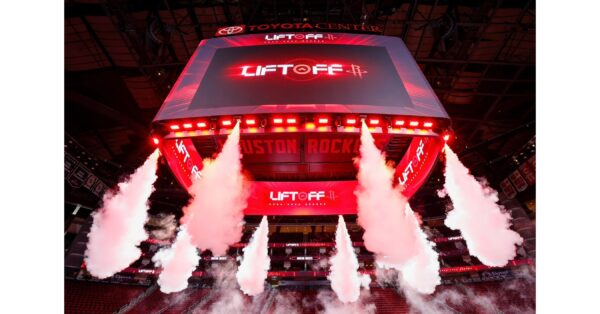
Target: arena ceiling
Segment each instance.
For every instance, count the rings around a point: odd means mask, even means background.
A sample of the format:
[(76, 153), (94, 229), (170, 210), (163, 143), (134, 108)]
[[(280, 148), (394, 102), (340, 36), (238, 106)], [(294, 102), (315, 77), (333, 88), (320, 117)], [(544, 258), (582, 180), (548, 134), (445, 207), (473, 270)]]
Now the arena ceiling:
[[(153, 149), (148, 139), (152, 119), (197, 45), (202, 39), (211, 38), (219, 27), (231, 25), (294, 22), (332, 22), (379, 25), (386, 35), (402, 38), (453, 120), (453, 127), (457, 136), (452, 145), (472, 171), (491, 177), (505, 175), (502, 169), (510, 169), (513, 158), (535, 135), (535, 1), (467, 1), (415, 0), (399, 1), (381, 0), (359, 1), (313, 0), (295, 1), (257, 0), (143, 0), (131, 1), (109, 0), (65, 0), (65, 150), (81, 161), (96, 175), (108, 184), (115, 184), (119, 177), (137, 167)], [(167, 206), (178, 206), (187, 199), (187, 195), (164, 168), (153, 199)], [(66, 201), (92, 205), (98, 200), (91, 194), (66, 187)], [(432, 188), (439, 178), (439, 171), (430, 178)]]

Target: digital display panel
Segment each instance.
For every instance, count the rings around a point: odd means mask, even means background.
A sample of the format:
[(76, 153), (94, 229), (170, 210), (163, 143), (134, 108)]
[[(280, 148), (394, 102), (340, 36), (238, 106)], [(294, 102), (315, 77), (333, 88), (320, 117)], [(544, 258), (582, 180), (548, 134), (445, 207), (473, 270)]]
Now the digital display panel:
[(372, 105), (390, 107), (400, 106), (414, 107), (385, 47), (371, 46), (324, 44), (298, 44), (296, 45), (264, 45), (223, 48), (217, 49), (193, 98), (190, 109), (202, 109), (220, 107), (235, 107), (289, 104), (343, 104)]

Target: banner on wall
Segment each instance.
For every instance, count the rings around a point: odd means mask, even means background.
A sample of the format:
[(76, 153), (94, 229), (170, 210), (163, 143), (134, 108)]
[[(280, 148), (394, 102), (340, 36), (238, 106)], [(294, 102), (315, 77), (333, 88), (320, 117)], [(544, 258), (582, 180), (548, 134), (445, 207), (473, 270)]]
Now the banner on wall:
[(521, 192), (525, 190), (528, 186), (527, 182), (525, 180), (519, 171), (520, 170), (515, 170), (514, 172), (509, 175), (510, 182), (511, 181), (517, 190), (517, 191)]
[(517, 192), (512, 184), (508, 179), (505, 179), (500, 182), (500, 186), (504, 194), (507, 198), (511, 199), (515, 197)]
[(70, 186), (74, 188), (85, 188), (98, 197), (102, 197), (104, 193), (108, 188), (106, 184), (96, 176), (85, 165), (81, 163), (74, 157), (68, 153), (65, 153), (64, 168), (65, 179)]
[(300, 182), (276, 182), (254, 181), (251, 186), (251, 190), (247, 207), (244, 212), (247, 215), (325, 215), (356, 214), (357, 210), (356, 198), (354, 194), (357, 185), (357, 181), (322, 181)]
[(521, 164), (518, 169), (519, 171), (523, 176), (529, 185), (531, 185), (535, 184), (535, 170), (528, 162), (524, 162), (526, 163)]

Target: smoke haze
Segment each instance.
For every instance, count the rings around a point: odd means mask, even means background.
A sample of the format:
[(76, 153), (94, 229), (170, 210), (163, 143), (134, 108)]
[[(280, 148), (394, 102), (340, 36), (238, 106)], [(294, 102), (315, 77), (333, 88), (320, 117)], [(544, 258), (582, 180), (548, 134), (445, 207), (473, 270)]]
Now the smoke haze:
[(175, 215), (171, 214), (167, 215), (161, 213), (157, 215), (150, 217), (146, 225), (149, 225), (156, 228), (149, 232), (152, 238), (160, 240), (167, 240), (173, 238), (176, 232), (177, 226), (177, 221)]

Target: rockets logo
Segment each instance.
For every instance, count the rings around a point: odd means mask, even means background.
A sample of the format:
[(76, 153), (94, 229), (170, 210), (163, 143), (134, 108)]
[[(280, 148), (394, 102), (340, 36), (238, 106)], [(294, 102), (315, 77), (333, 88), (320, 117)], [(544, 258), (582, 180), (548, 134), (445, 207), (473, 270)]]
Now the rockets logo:
[(350, 73), (362, 79), (362, 74), (365, 74), (369, 72), (365, 71), (362, 71), (360, 66), (359, 65), (351, 64), (350, 68), (352, 68), (348, 71), (345, 72)]

